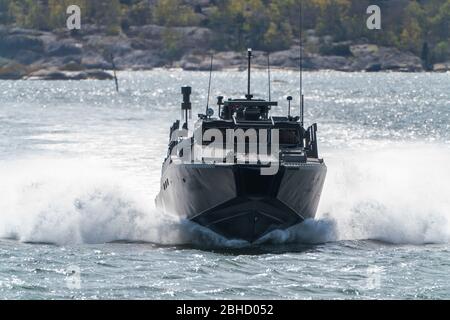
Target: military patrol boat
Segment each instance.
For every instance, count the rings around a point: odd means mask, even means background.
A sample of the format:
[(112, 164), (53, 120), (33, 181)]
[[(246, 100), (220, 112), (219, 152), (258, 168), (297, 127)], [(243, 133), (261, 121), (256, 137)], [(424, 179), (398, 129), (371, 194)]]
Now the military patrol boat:
[(205, 114), (199, 114), (193, 130), (188, 130), (188, 115), (192, 108), (190, 100), (191, 87), (182, 87), (183, 101), (181, 105), (184, 122), (180, 129), (180, 120), (175, 121), (170, 130), (170, 139), (167, 156), (162, 164), (161, 188), (156, 200), (156, 205), (165, 212), (180, 215), (229, 239), (240, 239), (252, 242), (277, 229), (286, 229), (315, 216), (323, 186), (327, 170), (323, 160), (319, 158), (315, 123), (305, 130), (303, 122), (303, 95), (300, 91), (300, 116), (291, 116), (290, 112), (292, 97), (287, 97), (288, 116), (269, 116), (271, 107), (276, 106), (278, 102), (254, 99), (250, 91), (250, 74), (252, 51), (248, 49), (248, 84), (246, 98), (225, 100), (222, 96), (217, 97), (218, 117), (213, 117), (214, 111), (207, 105)]

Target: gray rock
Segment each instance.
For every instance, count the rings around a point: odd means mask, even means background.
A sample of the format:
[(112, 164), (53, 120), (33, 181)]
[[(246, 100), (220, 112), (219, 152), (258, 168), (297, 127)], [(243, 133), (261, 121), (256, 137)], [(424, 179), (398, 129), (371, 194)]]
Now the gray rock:
[(307, 36), (306, 40), (306, 44), (307, 43), (311, 45), (318, 46), (320, 43), (320, 38), (316, 36)]
[(99, 70), (79, 71), (74, 72), (72, 71), (63, 71), (53, 68), (49, 68), (51, 69), (46, 69), (40, 70), (30, 73), (27, 77), (27, 79), (34, 80), (82, 80), (89, 79), (108, 80), (113, 78), (113, 76), (107, 72)]
[[(110, 53), (114, 55), (114, 60), (118, 69), (151, 69), (157, 67), (180, 67), (186, 70), (210, 70), (210, 56), (207, 51), (212, 47), (211, 40), (217, 38), (210, 29), (199, 27), (185, 27), (169, 28), (155, 25), (131, 26), (127, 32), (116, 36), (106, 35), (106, 28), (93, 25), (84, 25), (81, 31), (75, 34), (64, 29), (49, 32), (0, 26), (0, 57), (9, 58), (2, 65), (3, 78), (21, 78), (30, 70), (51, 70), (42, 78), (71, 79), (83, 79), (91, 77), (86, 70), (111, 69)], [(303, 66), (309, 70), (329, 69), (345, 71), (367, 71), (371, 72), (387, 70), (404, 71), (423, 71), (421, 59), (409, 52), (402, 52), (397, 49), (368, 44), (366, 39), (361, 39), (352, 43), (348, 42), (334, 43), (332, 36), (319, 37), (314, 30), (307, 30)], [(297, 44), (286, 50), (271, 53), (271, 65), (280, 68), (298, 69), (300, 60), (299, 55), (300, 50), (299, 41)], [(228, 51), (215, 53), (213, 69), (236, 68), (246, 68), (246, 53)], [(177, 48), (171, 57), (177, 57), (184, 53), (178, 61), (173, 62), (166, 55), (166, 44), (168, 35), (174, 36)], [(253, 64), (257, 67), (267, 67), (267, 57), (265, 52), (255, 51)], [(209, 7), (208, 1), (198, 0), (198, 13), (204, 15)], [(448, 71), (448, 64), (437, 64), (434, 69), (438, 71)], [(322, 47), (329, 50), (320, 54), (314, 53)]]
[(89, 69), (111, 69), (112, 67), (112, 63), (108, 61), (101, 55), (97, 53), (92, 52), (88, 52), (82, 56), (81, 64), (86, 68)]
[(58, 56), (54, 57), (50, 56), (49, 57), (45, 57), (34, 62), (30, 65), (30, 68), (34, 70), (43, 69), (49, 69), (54, 68), (63, 70), (67, 65), (81, 65), (82, 60), (82, 56)]
[(66, 71), (80, 71), (85, 70), (85, 67), (80, 63), (76, 61), (70, 61), (61, 68), (61, 70)]
[(270, 57), (271, 65), (276, 66), (274, 67), (291, 68), (299, 68), (300, 56), (300, 47), (298, 46), (294, 46), (287, 50), (280, 51), (272, 53)]
[(45, 33), (47, 33), (43, 31), (34, 29), (27, 29), (23, 28), (13, 27), (2, 25), (0, 25), (0, 34), (16, 35), (14, 36), (21, 35), (32, 36), (34, 37), (39, 36)]
[(41, 53), (44, 51), (44, 47), (43, 43), (39, 38), (35, 36), (23, 35), (16, 35), (8, 35), (0, 37), (0, 56), (12, 58), (14, 59), (18, 52), (23, 50), (36, 52)]
[(144, 69), (149, 69), (157, 67), (161, 67), (168, 63), (168, 61), (160, 56), (160, 54), (154, 51), (135, 50), (125, 55), (116, 57), (114, 59), (117, 67), (120, 69), (131, 69), (135, 70)]
[(50, 56), (61, 56), (76, 55), (80, 55), (82, 52), (82, 44), (76, 42), (72, 40), (67, 39), (65, 40), (64, 40), (52, 42), (47, 46), (47, 54)]
[(69, 30), (67, 28), (63, 28), (58, 30), (56, 30), (61, 37), (69, 38), (70, 37), (74, 34), (74, 31), (76, 31), (75, 34), (82, 36), (92, 35), (105, 34), (107, 33), (107, 27), (102, 25), (93, 24), (85, 23), (83, 20), (82, 24), (82, 28), (80, 30)]
[(112, 53), (115, 57), (125, 55), (133, 51), (130, 39), (123, 36), (115, 36), (93, 35), (89, 35), (91, 36), (84, 37), (86, 49), (100, 54), (104, 54), (108, 56)]
[[(245, 69), (247, 65), (247, 56), (245, 52), (240, 52), (229, 51), (225, 52), (214, 53), (213, 70), (217, 70), (231, 68)], [(271, 66), (283, 68), (298, 68), (300, 57), (299, 46), (290, 48), (292, 49), (271, 53), (270, 58)], [(183, 56), (179, 62), (174, 65), (180, 67), (186, 70), (209, 70), (210, 66), (210, 55), (202, 53), (191, 53)], [(253, 51), (253, 66), (259, 68), (267, 68), (267, 53), (260, 51)]]
[(80, 64), (81, 64), (82, 58), (82, 56), (80, 55), (69, 55), (62, 57), (62, 62), (64, 65), (73, 63)]
[(351, 69), (357, 71), (361, 70), (374, 71), (389, 70), (411, 72), (423, 71), (422, 63), (420, 58), (408, 52), (402, 52), (395, 48), (381, 47), (371, 44), (363, 44), (361, 45), (356, 45), (350, 46), (350, 49), (354, 58)]
[(440, 63), (437, 64), (434, 64), (433, 69), (433, 71), (438, 72), (446, 72), (450, 71), (450, 61), (446, 62)]
[[(210, 70), (211, 63), (211, 59), (210, 55), (192, 54), (188, 54), (183, 56), (179, 62), (174, 65), (177, 67), (179, 67), (185, 70), (200, 71), (205, 71)], [(213, 70), (220, 70), (224, 68), (224, 63), (218, 59), (216, 57), (213, 61)]]
[(0, 79), (15, 80), (21, 79), (27, 74), (28, 70), (25, 66), (20, 64), (13, 61), (10, 61), (1, 66), (0, 67)]
[(137, 50), (160, 50), (164, 47), (161, 41), (150, 39), (132, 38), (131, 41), (131, 45), (132, 49)]
[(316, 30), (314, 29), (309, 29), (305, 31), (306, 36), (308, 37), (312, 37), (316, 36)]
[(86, 70), (87, 77), (88, 79), (105, 80), (110, 80), (114, 78), (111, 74), (105, 71), (99, 70), (88, 70), (87, 72)]
[(350, 71), (349, 61), (348, 58), (340, 56), (326, 56), (314, 55), (306, 58), (305, 57), (305, 61), (304, 65), (305, 69), (309, 69), (318, 70), (322, 69), (327, 70)]
[(13, 59), (21, 64), (27, 65), (31, 64), (36, 61), (42, 58), (42, 55), (43, 54), (28, 50), (19, 50), (14, 57), (15, 58)]
[(135, 37), (152, 41), (152, 47), (163, 48), (164, 44), (164, 40), (169, 34), (173, 34), (178, 39), (178, 45), (181, 49), (186, 50), (192, 49), (205, 48), (205, 52), (210, 46), (210, 44), (213, 33), (210, 29), (199, 27), (178, 27), (170, 28), (154, 25), (145, 25), (143, 26), (132, 26), (128, 32), (128, 36)]
[(180, 38), (179, 43), (180, 47), (187, 49), (209, 48), (213, 32), (210, 29), (198, 27), (179, 27), (174, 29), (179, 35)]
[(245, 61), (245, 56), (243, 53), (239, 53), (231, 51), (227, 51), (225, 52), (221, 52), (217, 53), (214, 57), (214, 59), (216, 63), (220, 63), (223, 67), (224, 68), (233, 68), (242, 66)]
[(51, 68), (47, 69), (42, 69), (37, 71), (31, 72), (31, 73), (27, 75), (27, 79), (36, 80), (69, 80), (68, 73), (67, 73), (57, 70), (59, 69), (54, 68)]
[(382, 70), (382, 64), (380, 63), (374, 63), (372, 64), (371, 64), (367, 66), (365, 71), (370, 72), (378, 72)]
[(328, 44), (322, 45), (319, 50), (322, 55), (329, 56), (342, 56), (347, 57), (352, 56), (352, 52), (350, 48), (352, 44), (352, 42), (348, 41), (344, 41), (342, 42), (335, 42)]
[(128, 35), (134, 37), (138, 37), (148, 39), (160, 40), (163, 38), (164, 32), (168, 29), (165, 27), (154, 25), (146, 25), (142, 26), (131, 26), (128, 32)]
[(326, 44), (331, 44), (333, 41), (334, 40), (332, 36), (331, 35), (327, 35), (323, 37), (323, 42)]
[(10, 63), (14, 62), (14, 61), (10, 59), (4, 58), (0, 56), (0, 67), (2, 67)]
[(49, 32), (45, 32), (38, 36), (39, 40), (43, 42), (44, 48), (46, 48), (52, 43), (54, 43), (58, 41), (58, 37), (54, 34)]
[(50, 57), (44, 56), (44, 57), (34, 62), (30, 65), (30, 69), (34, 70), (45, 69), (49, 69), (54, 68), (59, 69), (57, 68), (62, 68), (66, 63), (63, 61), (64, 57)]

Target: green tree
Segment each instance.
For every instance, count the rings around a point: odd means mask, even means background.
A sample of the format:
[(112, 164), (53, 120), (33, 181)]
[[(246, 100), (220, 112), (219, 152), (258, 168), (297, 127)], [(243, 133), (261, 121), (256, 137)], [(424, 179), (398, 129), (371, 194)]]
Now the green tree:
[(140, 1), (136, 3), (133, 3), (129, 6), (124, 9), (124, 11), (123, 16), (127, 17), (129, 22), (134, 24), (137, 25), (143, 25), (148, 24), (152, 22), (152, 9), (150, 6), (148, 1)]
[(345, 27), (344, 21), (345, 13), (349, 11), (350, 5), (350, 1), (346, 0), (323, 0), (321, 1), (317, 1), (320, 9), (320, 14), (316, 29), (322, 35), (334, 35), (335, 40), (343, 40), (347, 38), (348, 31)]
[(264, 49), (270, 51), (281, 50), (289, 47), (291, 43), (292, 39), (292, 31), (290, 25), (287, 23), (282, 23), (278, 25), (273, 22), (271, 22), (267, 30), (264, 35)]
[(440, 40), (448, 40), (450, 37), (450, 0), (447, 0), (439, 9), (436, 15), (430, 17), (429, 22), (430, 20), (430, 27), (432, 31), (433, 36)]
[[(82, 10), (82, 22), (96, 24), (111, 34), (116, 34), (134, 25), (142, 25), (152, 23), (170, 28), (163, 37), (169, 54), (175, 56), (181, 53), (180, 40), (174, 27), (197, 26), (201, 23), (212, 30), (215, 36), (212, 40), (213, 48), (219, 50), (242, 50), (248, 46), (262, 50), (279, 50), (287, 48), (298, 41), (300, 30), (299, 16), (301, 4), (303, 9), (303, 31), (314, 28), (320, 36), (330, 35), (336, 41), (367, 39), (371, 43), (388, 46), (393, 46), (420, 55), (424, 42), (428, 43), (431, 62), (449, 60), (450, 26), (450, 0), (398, 0), (394, 1), (382, 0), (212, 0), (208, 3), (186, 0), (20, 0), (0, 0), (0, 23), (22, 27), (46, 30), (64, 28), (67, 17), (66, 9), (69, 4), (79, 5)], [(382, 10), (382, 32), (366, 29), (366, 9), (371, 4), (379, 5)]]
[(195, 13), (192, 8), (188, 6), (183, 4), (181, 0), (158, 0), (154, 8), (153, 13), (153, 19), (157, 24), (171, 27), (178, 26), (183, 26), (198, 25), (198, 19)]
[(0, 24), (7, 24), (11, 22), (11, 18), (9, 10), (9, 1), (7, 0), (0, 0)]
[(26, 12), (24, 24), (25, 27), (44, 30), (50, 30), (50, 24), (48, 19), (49, 13), (49, 9), (47, 5), (46, 5), (44, 1), (38, 1), (28, 0), (25, 2), (26, 8)]
[(409, 50), (417, 54), (420, 54), (423, 46), (424, 38), (423, 26), (425, 25), (425, 21), (424, 12), (422, 8), (418, 2), (413, 1), (406, 7), (405, 12), (403, 26), (400, 37), (400, 45), (402, 49)]
[(169, 28), (164, 31), (163, 36), (163, 40), (165, 47), (164, 51), (166, 56), (170, 59), (174, 60), (178, 58), (182, 55), (182, 53), (180, 49), (180, 42), (181, 38), (178, 32), (172, 28)]
[(120, 4), (119, 0), (97, 0), (95, 1), (86, 1), (86, 16), (93, 22), (101, 26), (106, 27), (107, 32), (110, 34), (116, 34), (120, 32), (121, 10)]
[(433, 60), (436, 62), (442, 62), (449, 61), (450, 59), (450, 46), (449, 41), (443, 41), (438, 43), (435, 47), (433, 51)]

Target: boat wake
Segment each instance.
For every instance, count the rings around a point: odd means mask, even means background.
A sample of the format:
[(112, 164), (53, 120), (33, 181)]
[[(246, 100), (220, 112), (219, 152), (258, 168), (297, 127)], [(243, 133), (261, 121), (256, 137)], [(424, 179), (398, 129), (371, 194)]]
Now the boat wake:
[(245, 245), (240, 242), (225, 239), (204, 228), (175, 216), (166, 215), (153, 207), (154, 196), (141, 191), (137, 187), (136, 182), (125, 174), (109, 168), (106, 164), (87, 160), (39, 159), (0, 163), (0, 194), (0, 238), (13, 239), (29, 243), (74, 244), (93, 244), (120, 241), (157, 243), (162, 245), (207, 244), (212, 246), (239, 247)]
[[(157, 233), (155, 240), (165, 241), (172, 233), (177, 234), (176, 225), (170, 221), (165, 222), (164, 217), (154, 216), (150, 218), (152, 200), (136, 193), (126, 177), (97, 163), (89, 161), (42, 159), (37, 160), (25, 160), (12, 163), (1, 163), (0, 168), (1, 181), (0, 190), (2, 196), (0, 203), (0, 236), (30, 242), (44, 242), (61, 244), (100, 243), (118, 240), (144, 240), (149, 233)], [(160, 226), (166, 226), (164, 231)]]
[[(153, 195), (137, 190), (135, 181), (127, 175), (92, 161), (41, 159), (0, 163), (0, 237), (27, 242), (65, 244), (92, 244), (123, 240), (152, 242), (164, 245), (178, 245), (185, 244), (215, 247), (244, 247), (250, 245), (244, 241), (228, 240), (204, 228), (174, 216), (164, 215), (153, 207)], [(310, 220), (284, 231), (275, 231), (260, 239), (257, 244), (268, 243), (280, 244), (289, 243), (303, 243), (312, 244), (343, 240), (373, 239), (393, 243), (409, 244), (446, 243), (450, 241), (450, 165), (450, 153), (448, 148), (416, 147), (372, 152), (347, 152), (327, 154), (328, 175), (316, 220)]]
[(448, 145), (424, 145), (418, 144), (408, 145), (404, 144), (374, 151), (344, 152), (325, 155), (329, 171), (324, 188), (323, 201), (320, 206), (318, 217), (330, 219), (336, 222), (338, 240), (368, 239), (397, 244), (447, 243), (450, 239), (450, 149)]

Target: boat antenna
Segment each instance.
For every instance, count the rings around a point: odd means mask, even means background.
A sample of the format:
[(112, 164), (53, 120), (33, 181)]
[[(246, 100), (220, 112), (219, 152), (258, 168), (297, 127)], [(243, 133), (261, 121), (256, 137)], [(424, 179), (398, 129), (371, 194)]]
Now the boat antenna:
[(111, 52), (110, 56), (113, 69), (113, 72), (115, 83), (116, 92), (120, 92), (119, 91), (118, 81), (116, 73), (116, 68), (114, 60), (114, 56)]
[(268, 100), (271, 101), (271, 78), (270, 61), (270, 52), (268, 52), (267, 55), (267, 62), (268, 78)]
[(209, 116), (209, 103), (210, 97), (211, 81), (212, 77), (213, 61), (213, 54), (211, 54), (210, 61), (209, 79), (208, 86), (207, 101), (205, 115)]
[(303, 2), (300, 2), (300, 121), (302, 128), (304, 125), (304, 105), (303, 84), (303, 40), (302, 36), (303, 22), (303, 5), (302, 7)]
[(288, 104), (288, 119), (292, 118), (291, 117), (290, 114), (291, 104), (292, 98), (293, 100), (292, 96), (288, 96), (287, 98)]
[(250, 92), (251, 92), (250, 87), (251, 75), (250, 77), (251, 71), (251, 65), (252, 49), (250, 48), (249, 47), (247, 51), (248, 55), (248, 78), (247, 93), (246, 98), (249, 100), (251, 100), (253, 96)]
[(183, 129), (188, 129), (188, 114), (190, 119), (192, 105), (190, 99), (191, 92), (192, 90), (190, 86), (184, 86), (181, 88), (181, 92), (183, 96), (183, 101), (181, 105), (182, 116), (183, 118), (183, 110), (184, 112), (185, 123), (183, 125)]

